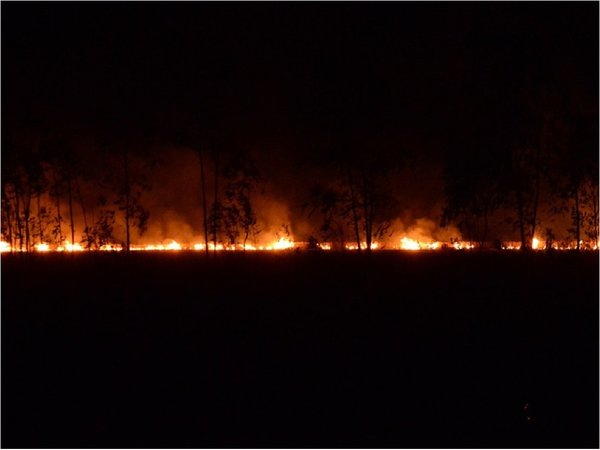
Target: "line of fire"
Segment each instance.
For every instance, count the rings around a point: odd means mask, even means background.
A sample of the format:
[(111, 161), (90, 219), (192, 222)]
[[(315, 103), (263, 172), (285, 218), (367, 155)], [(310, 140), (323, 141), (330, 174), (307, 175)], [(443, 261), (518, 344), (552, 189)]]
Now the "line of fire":
[[(408, 178), (421, 176), (422, 168), (363, 164), (362, 157), (340, 170), (314, 176), (315, 169), (307, 169), (314, 182), (302, 184), (294, 199), (286, 199), (281, 187), (269, 180), (269, 171), (259, 169), (261, 159), (250, 152), (205, 152), (188, 148), (170, 152), (170, 161), (164, 161), (164, 155), (122, 152), (104, 154), (88, 167), (92, 153), (87, 149), (82, 152), (67, 142), (16, 141), (14, 154), (3, 153), (1, 252), (194, 251), (333, 251), (558, 250), (598, 250), (598, 180), (593, 170), (578, 170), (577, 177), (560, 167), (552, 167), (544, 161), (561, 156), (551, 141), (539, 148), (513, 152), (521, 161), (508, 181), (478, 176), (439, 180), (443, 187), (433, 206), (409, 192), (408, 200), (400, 185)], [(429, 216), (415, 217), (403, 205), (422, 210), (429, 206)]]

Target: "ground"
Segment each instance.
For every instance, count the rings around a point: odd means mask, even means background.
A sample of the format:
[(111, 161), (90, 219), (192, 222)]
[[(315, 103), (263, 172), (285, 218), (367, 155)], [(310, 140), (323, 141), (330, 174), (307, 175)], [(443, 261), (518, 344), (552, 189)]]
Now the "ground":
[(199, 253), (95, 254), (2, 255), (2, 447), (10, 447), (508, 447), (598, 447), (598, 272), (598, 253), (537, 254), (457, 252), (417, 253), (381, 252), (369, 256), (313, 252), (282, 254), (226, 254), (208, 258)]

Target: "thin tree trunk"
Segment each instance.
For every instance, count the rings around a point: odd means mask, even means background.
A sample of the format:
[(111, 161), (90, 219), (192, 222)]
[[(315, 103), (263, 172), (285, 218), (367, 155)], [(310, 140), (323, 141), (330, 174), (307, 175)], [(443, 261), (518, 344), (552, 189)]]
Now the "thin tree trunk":
[(213, 243), (214, 247), (213, 252), (216, 257), (217, 251), (217, 236), (219, 216), (218, 205), (218, 182), (219, 174), (218, 176), (219, 164), (218, 155), (215, 151), (214, 162), (214, 189), (213, 212), (213, 222), (212, 226), (213, 238)]
[(23, 251), (23, 233), (21, 219), (20, 204), (19, 199), (19, 195), (18, 191), (15, 191), (15, 205), (16, 221), (18, 234), (19, 244), (19, 251)]
[(198, 153), (199, 153), (200, 164), (201, 186), (203, 217), (204, 240), (205, 246), (205, 252), (208, 257), (209, 254), (209, 249), (208, 245), (209, 241), (208, 218), (206, 191), (205, 175), (204, 166), (204, 160), (201, 148)]
[(5, 187), (2, 192), (3, 201), (4, 205), (4, 211), (6, 219), (6, 223), (8, 236), (9, 245), (12, 253), (13, 250), (13, 244), (12, 221), (11, 214), (10, 216), (11, 211), (10, 202), (6, 194)]
[[(77, 177), (74, 178), (75, 182), (75, 186), (82, 214), (84, 225), (84, 231), (86, 235), (89, 233), (86, 210), (84, 202), (79, 183)], [(87, 238), (86, 240), (86, 246), (88, 249), (88, 251), (91, 251), (91, 247), (87, 241)]]
[(71, 241), (72, 246), (75, 244), (75, 240), (74, 236), (75, 232), (74, 225), (73, 210), (72, 193), (71, 176), (71, 172), (69, 168), (68, 172), (67, 181), (68, 198), (69, 212), (70, 219)]
[(60, 199), (58, 185), (57, 181), (55, 176), (53, 174), (54, 192), (56, 203), (57, 215), (58, 227), (59, 241), (59, 245), (62, 245), (63, 238), (62, 231), (62, 218), (60, 210)]
[(580, 232), (581, 218), (579, 200), (579, 185), (577, 185), (574, 190), (575, 210), (575, 226), (576, 248), (579, 252), (580, 249)]
[(41, 213), (41, 194), (39, 191), (36, 197), (37, 216), (38, 220), (38, 231), (39, 243), (43, 245), (43, 231)]
[(365, 228), (366, 246), (367, 252), (371, 252), (372, 230), (372, 221), (371, 206), (372, 200), (368, 184), (367, 176), (363, 171), (363, 207), (365, 218)]
[(31, 202), (31, 197), (30, 192), (27, 197), (27, 202), (23, 197), (24, 216), (25, 238), (25, 246), (26, 252), (30, 252), (31, 250), (30, 222)]
[(351, 168), (348, 171), (349, 184), (351, 193), (351, 208), (353, 216), (353, 224), (358, 251), (359, 252), (361, 251), (361, 247), (359, 225), (359, 220), (357, 211), (356, 198)]
[(599, 242), (600, 225), (599, 220), (599, 208), (600, 210), (599, 202), (599, 198), (598, 193), (599, 195), (598, 185), (592, 187), (593, 191), (592, 214), (592, 218), (593, 224), (592, 228), (594, 244), (596, 246), (598, 246)]
[(521, 250), (524, 251), (528, 249), (527, 240), (525, 234), (525, 225), (524, 210), (522, 194), (521, 187), (519, 186), (516, 193), (517, 197), (517, 204), (518, 222), (520, 234), (521, 244)]
[(129, 253), (130, 251), (130, 213), (131, 215), (130, 207), (130, 194), (129, 171), (129, 163), (128, 158), (127, 151), (125, 151), (124, 156), (124, 169), (125, 181), (124, 179), (125, 187), (125, 214), (126, 236), (126, 252)]
[(540, 184), (540, 180), (539, 169), (537, 169), (536, 179), (535, 184), (535, 190), (534, 199), (532, 207), (531, 237), (530, 237), (532, 242), (535, 235), (537, 221), (537, 212), (539, 201)]

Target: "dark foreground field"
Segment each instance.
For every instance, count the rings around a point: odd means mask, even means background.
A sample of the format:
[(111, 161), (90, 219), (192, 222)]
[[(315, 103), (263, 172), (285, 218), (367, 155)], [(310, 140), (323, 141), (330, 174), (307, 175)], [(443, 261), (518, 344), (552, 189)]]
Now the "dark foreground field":
[(226, 255), (207, 260), (201, 254), (175, 254), (2, 256), (2, 447), (332, 447), (598, 447), (598, 255), (442, 254), (374, 254), (370, 258), (336, 254)]

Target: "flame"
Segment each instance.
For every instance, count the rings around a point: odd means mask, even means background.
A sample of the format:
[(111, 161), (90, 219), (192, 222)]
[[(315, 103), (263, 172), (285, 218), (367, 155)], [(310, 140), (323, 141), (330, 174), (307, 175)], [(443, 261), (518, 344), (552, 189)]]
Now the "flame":
[(50, 245), (46, 243), (42, 243), (35, 245), (35, 250), (38, 252), (49, 252), (50, 250)]
[(429, 242), (429, 243), (416, 240), (410, 238), (405, 236), (400, 241), (400, 249), (405, 250), (413, 251), (422, 250), (437, 250), (441, 248), (441, 243), (437, 241)]
[(165, 246), (165, 250), (182, 250), (182, 246), (178, 243), (175, 241), (173, 241), (171, 242)]
[[(208, 243), (208, 251), (284, 251), (295, 248), (308, 248), (308, 243), (296, 243), (291, 239), (283, 237), (264, 245), (238, 244)], [(405, 236), (400, 239), (399, 246), (386, 247), (390, 249), (413, 251), (428, 250), (433, 251), (443, 249), (466, 250), (473, 249), (475, 245), (465, 241), (459, 241), (441, 242), (433, 240), (426, 242), (421, 241)], [(204, 243), (182, 243), (169, 239), (160, 244), (132, 245), (130, 249), (134, 251), (203, 251), (207, 248)], [(79, 243), (73, 244), (69, 241), (65, 241), (64, 245), (59, 245), (42, 242), (31, 246), (32, 250), (36, 252), (80, 252), (87, 250)], [(576, 243), (572, 241), (552, 242), (552, 249), (564, 251), (576, 249)], [(0, 253), (13, 251), (18, 252), (27, 252), (24, 247), (12, 247), (7, 241), (0, 241)], [(96, 248), (88, 249), (98, 251), (124, 251), (124, 246), (117, 244), (106, 244)], [(531, 249), (536, 250), (546, 249), (547, 244), (535, 236), (531, 242)], [(519, 250), (521, 246), (519, 241), (507, 241), (500, 247), (504, 250)], [(580, 250), (598, 250), (598, 244), (590, 241), (580, 241)], [(333, 250), (332, 242), (323, 242), (316, 245), (322, 250)], [(378, 250), (385, 247), (378, 242), (372, 242), (371, 246), (372, 250)], [(357, 243), (350, 243), (345, 245), (346, 250), (358, 250)], [(360, 249), (367, 249), (366, 242), (361, 242)]]
[(294, 242), (286, 238), (281, 238), (270, 247), (275, 250), (282, 250), (289, 249), (294, 247)]
[(403, 237), (400, 242), (400, 248), (404, 250), (416, 251), (421, 249), (421, 247), (418, 241), (411, 239), (407, 237)]
[[(351, 243), (353, 244), (346, 244), (345, 248), (348, 250), (357, 250), (358, 248), (357, 244), (355, 243)], [(371, 245), (371, 249), (376, 251), (379, 247), (379, 243), (377, 242), (372, 242)], [(367, 248), (367, 243), (365, 242), (361, 242), (360, 246), (361, 250), (366, 250)]]
[(460, 241), (458, 241), (453, 243), (453, 248), (456, 250), (469, 250), (474, 248), (475, 246), (474, 244), (466, 242)]
[(103, 245), (98, 249), (101, 251), (122, 251), (123, 249), (121, 246), (109, 244), (105, 244), (107, 245)]
[(77, 243), (71, 244), (70, 241), (66, 241), (65, 243), (65, 247), (66, 251), (72, 252), (75, 251), (82, 251), (85, 249), (80, 245), (82, 244)]

